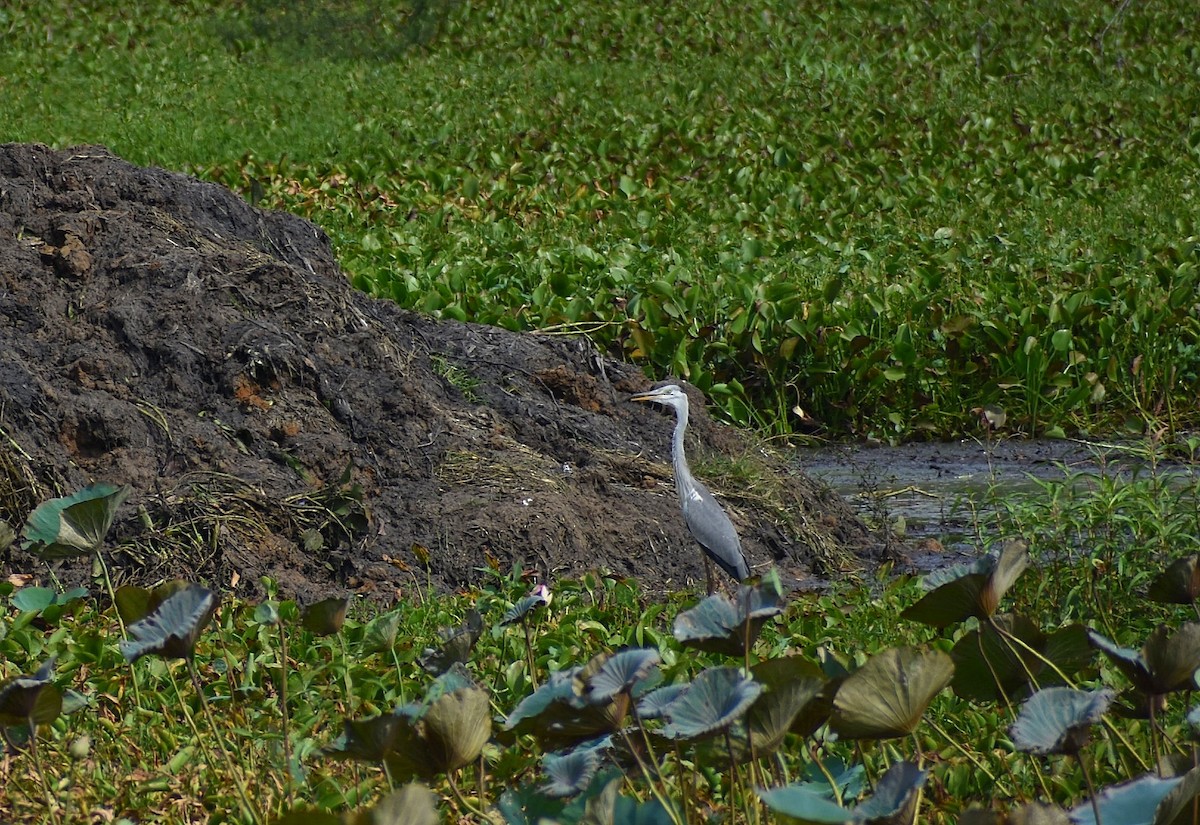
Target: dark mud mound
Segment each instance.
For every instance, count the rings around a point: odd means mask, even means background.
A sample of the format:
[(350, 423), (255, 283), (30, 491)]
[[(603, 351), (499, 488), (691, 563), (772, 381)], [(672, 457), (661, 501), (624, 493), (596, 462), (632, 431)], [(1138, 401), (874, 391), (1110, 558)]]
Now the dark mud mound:
[[(145, 581), (183, 574), (252, 593), (261, 574), (276, 578), (284, 592), (305, 597), (350, 588), (384, 598), (411, 587), (452, 587), (479, 580), (487, 566), (506, 572), (517, 562), (549, 578), (597, 570), (635, 577), (653, 589), (682, 586), (702, 575), (698, 550), (683, 526), (670, 485), (668, 416), (625, 400), (648, 383), (635, 368), (600, 357), (581, 339), (516, 334), (479, 326), (430, 321), (354, 291), (340, 272), (322, 230), (294, 216), (257, 210), (223, 188), (160, 170), (137, 168), (94, 146), (55, 152), (43, 146), (0, 146), (0, 518), (17, 528), (37, 502), (99, 480), (130, 484), (134, 491), (117, 524), (113, 557), (122, 578)], [(729, 504), (755, 570), (776, 563), (793, 580), (851, 563), (871, 546), (869, 535), (843, 502), (695, 410), (692, 429), (695, 459), (707, 458), (708, 478)], [(35, 571), (35, 561), (14, 546), (0, 554), (8, 571)], [(82, 563), (62, 571), (68, 577), (88, 571)]]

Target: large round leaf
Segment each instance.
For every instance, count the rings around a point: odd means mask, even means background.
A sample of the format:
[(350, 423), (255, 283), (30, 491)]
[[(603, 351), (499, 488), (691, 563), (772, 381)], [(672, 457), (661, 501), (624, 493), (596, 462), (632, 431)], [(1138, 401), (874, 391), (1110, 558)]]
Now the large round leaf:
[(128, 661), (133, 662), (146, 654), (155, 654), (167, 658), (190, 658), (193, 654), (195, 642), (217, 608), (217, 599), (213, 591), (198, 585), (192, 584), (179, 590), (165, 600), (146, 617), (128, 627), (133, 640), (122, 640), (119, 645), (121, 651)]
[(1200, 804), (1200, 768), (1192, 768), (1182, 775), (1182, 781), (1165, 796), (1155, 812), (1154, 825), (1194, 825), (1197, 808)]
[(820, 788), (809, 783), (796, 784), (769, 790), (759, 790), (758, 794), (767, 807), (791, 821), (811, 825), (858, 825), (868, 823), (887, 825), (912, 822), (919, 790), (924, 784), (927, 773), (911, 763), (905, 761), (894, 763), (879, 781), (872, 796), (851, 809), (842, 807), (828, 797), (828, 787)]
[(1194, 674), (1200, 666), (1200, 623), (1190, 622), (1183, 625), (1173, 635), (1167, 626), (1161, 624), (1149, 636), (1140, 651), (1119, 646), (1100, 634), (1089, 631), (1089, 642), (1106, 655), (1139, 690), (1146, 694), (1157, 695), (1194, 688)]
[(0, 725), (9, 726), (31, 723), (36, 726), (53, 722), (60, 715), (63, 705), (62, 693), (51, 681), (56, 658), (50, 657), (33, 675), (22, 675), (9, 680), (0, 685)]
[(712, 653), (734, 656), (744, 656), (747, 642), (753, 643), (767, 619), (780, 613), (783, 607), (783, 598), (777, 579), (770, 579), (756, 585), (740, 585), (733, 600), (721, 592), (708, 596), (693, 608), (677, 615), (674, 625), (674, 637), (682, 644)]
[(419, 783), (411, 783), (401, 788), (393, 791), (382, 798), (365, 814), (360, 814), (354, 819), (355, 825), (437, 825), (441, 820), (436, 807), (437, 796), (427, 787)]
[(887, 739), (906, 735), (914, 731), (932, 698), (948, 684), (953, 676), (954, 666), (949, 656), (941, 651), (904, 647), (888, 649), (872, 657), (842, 683), (835, 697), (830, 726), (840, 737), (850, 739)]
[(762, 691), (762, 686), (735, 668), (722, 667), (704, 670), (693, 680), (690, 689), (666, 709), (667, 723), (660, 732), (669, 739), (699, 740), (716, 734), (726, 729), (741, 717)]
[(482, 617), (477, 610), (469, 610), (463, 625), (457, 628), (445, 628), (438, 631), (441, 642), (439, 648), (426, 648), (419, 659), (423, 669), (430, 673), (439, 674), (444, 672), (456, 663), (466, 663), (476, 643), (483, 633)]
[(907, 761), (901, 761), (893, 764), (879, 781), (871, 797), (858, 805), (854, 811), (856, 822), (890, 824), (897, 825), (914, 821), (915, 807), (919, 798), (919, 792), (927, 777), (928, 772)]
[(543, 792), (552, 797), (574, 796), (586, 789), (598, 770), (604, 758), (604, 751), (611, 746), (611, 737), (607, 736), (579, 746), (569, 753), (550, 753), (543, 756), (542, 767), (548, 780), (543, 786)]
[(110, 528), (118, 507), (130, 495), (131, 487), (100, 483), (88, 487), (71, 496), (48, 500), (37, 507), (31, 514), (23, 530), (23, 537), (27, 547), (44, 558), (60, 558), (94, 553), (99, 549)]
[(602, 654), (594, 659), (577, 676), (576, 687), (581, 696), (591, 704), (607, 703), (620, 694), (626, 694), (655, 671), (661, 659), (657, 650), (650, 648), (634, 648), (620, 651), (614, 654)]
[[(1100, 811), (1100, 821), (1105, 825), (1154, 825), (1156, 808), (1167, 794), (1181, 782), (1181, 777), (1163, 779), (1151, 773), (1128, 782), (1106, 788), (1098, 793), (1096, 798)], [(1070, 811), (1069, 817), (1073, 825), (1098, 825), (1092, 801), (1085, 801)]]
[(1157, 602), (1179, 604), (1192, 604), (1200, 594), (1200, 554), (1195, 554), (1173, 561), (1151, 584), (1147, 593), (1148, 598)]
[(1028, 556), (1025, 544), (1020, 541), (1007, 541), (997, 555), (986, 556), (968, 565), (954, 566), (930, 575), (925, 579), (924, 586), (930, 591), (919, 601), (902, 612), (901, 616), (936, 627), (945, 627), (973, 616), (983, 619), (994, 614), (1002, 597), (1028, 565)]
[(550, 604), (552, 595), (546, 585), (539, 585), (528, 595), (517, 602), (505, 612), (500, 622), (501, 626), (509, 625), (523, 620), (535, 609), (541, 606)]
[(829, 681), (820, 667), (798, 656), (781, 656), (761, 662), (752, 669), (752, 677), (764, 687), (764, 691), (752, 705), (746, 716), (746, 728), (758, 757), (769, 755), (780, 747), (789, 731), (806, 737), (828, 718), (833, 705), (824, 690)]
[(439, 771), (447, 772), (454, 771), (477, 758), (491, 735), (491, 723), (490, 706), (487, 694), (481, 689), (473, 687), (460, 689), (445, 695), (435, 701), (424, 716), (423, 738), (428, 746), (428, 756)]
[(344, 623), (351, 598), (344, 597), (330, 597), (306, 606), (302, 612), (301, 624), (308, 631), (319, 637), (333, 635), (340, 631)]
[(1003, 614), (963, 635), (955, 645), (951, 655), (955, 665), (955, 672), (951, 687), (957, 696), (983, 702), (998, 701), (1002, 696), (1020, 697), (1026, 689), (1031, 687), (1030, 676), (1042, 687), (1058, 684), (1061, 680), (1054, 668), (1049, 667), (1048, 662), (1068, 676), (1076, 673), (1087, 665), (1095, 654), (1088, 642), (1087, 630), (1078, 624), (1068, 625), (1047, 636), (1030, 620), (1016, 614)]
[(1089, 729), (1107, 710), (1114, 697), (1112, 690), (1083, 691), (1065, 687), (1053, 687), (1040, 690), (1024, 703), (1010, 730), (1014, 745), (1019, 750), (1040, 755), (1059, 754), (1076, 754), (1086, 743)]

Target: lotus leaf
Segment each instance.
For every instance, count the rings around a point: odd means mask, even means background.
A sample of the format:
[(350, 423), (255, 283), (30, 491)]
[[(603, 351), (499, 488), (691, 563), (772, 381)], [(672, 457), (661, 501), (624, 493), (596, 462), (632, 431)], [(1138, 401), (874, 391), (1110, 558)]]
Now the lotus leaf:
[(100, 483), (88, 487), (68, 497), (52, 499), (42, 503), (31, 513), (23, 531), (25, 546), (42, 557), (50, 559), (92, 554), (98, 550), (110, 528), (118, 507), (130, 495), (131, 487)]
[[(1178, 777), (1163, 779), (1151, 773), (1128, 782), (1107, 787), (1099, 792), (1096, 799), (1100, 812), (1100, 821), (1105, 825), (1151, 825), (1156, 822), (1155, 810), (1173, 788), (1177, 787), (1182, 780)], [(1069, 816), (1073, 825), (1098, 825), (1094, 808), (1090, 801), (1085, 801), (1070, 811)]]
[(929, 576), (924, 583), (929, 592), (918, 602), (901, 613), (902, 617), (911, 619), (936, 627), (945, 627), (972, 617), (984, 619), (994, 614), (1002, 597), (1028, 565), (1026, 546), (1022, 541), (1007, 541), (998, 554), (986, 556), (969, 565), (952, 567)]
[(304, 628), (318, 637), (333, 635), (340, 631), (344, 623), (351, 599), (347, 597), (329, 597), (305, 607), (302, 612), (301, 624)]
[(454, 664), (467, 662), (474, 647), (483, 632), (482, 618), (478, 611), (471, 609), (467, 614), (464, 623), (457, 628), (446, 628), (439, 631), (441, 642), (438, 648), (426, 648), (419, 659), (423, 669), (430, 673), (436, 674), (444, 672)]
[(1041, 755), (1058, 754), (1075, 754), (1086, 744), (1090, 727), (1099, 720), (1112, 702), (1114, 695), (1111, 690), (1084, 691), (1065, 687), (1053, 687), (1040, 690), (1024, 703), (1010, 730), (1015, 746), (1018, 750)]
[(830, 726), (840, 737), (852, 739), (886, 739), (906, 735), (915, 730), (929, 703), (952, 679), (954, 667), (951, 657), (940, 651), (903, 647), (888, 649), (872, 657), (841, 684), (835, 697)]
[(155, 654), (167, 658), (191, 658), (197, 639), (212, 617), (217, 607), (217, 599), (212, 590), (193, 584), (180, 589), (167, 598), (148, 615), (127, 628), (134, 639), (122, 640), (119, 645), (122, 653), (131, 663), (148, 654)]
[(667, 723), (661, 731), (662, 735), (670, 739), (697, 740), (714, 735), (726, 729), (741, 717), (760, 694), (763, 688), (736, 668), (722, 667), (703, 670), (693, 681), (688, 691), (666, 709)]
[(63, 700), (61, 691), (51, 682), (55, 660), (53, 656), (39, 667), (34, 674), (15, 677), (0, 685), (0, 725), (9, 726), (31, 723), (35, 726), (52, 723), (62, 712)]

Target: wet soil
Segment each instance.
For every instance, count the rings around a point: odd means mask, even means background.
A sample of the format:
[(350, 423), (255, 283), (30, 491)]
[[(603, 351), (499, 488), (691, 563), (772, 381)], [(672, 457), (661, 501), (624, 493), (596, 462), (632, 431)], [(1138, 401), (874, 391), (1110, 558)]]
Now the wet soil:
[[(311, 598), (349, 590), (384, 600), (415, 589), (462, 587), (519, 564), (543, 579), (597, 571), (638, 579), (653, 592), (702, 580), (701, 557), (676, 508), (669, 462), (670, 417), (626, 400), (649, 383), (638, 369), (596, 352), (587, 340), (432, 321), (350, 289), (320, 228), (291, 215), (258, 210), (222, 187), (126, 163), (99, 146), (55, 151), (38, 145), (0, 145), (0, 519), (18, 529), (36, 503), (100, 480), (132, 486), (113, 531), (110, 556), (120, 579), (146, 583), (182, 575), (255, 596), (261, 575), (275, 578), (283, 595)], [(886, 548), (841, 497), (731, 429), (712, 422), (694, 390), (689, 449), (730, 511), (755, 571), (776, 565), (792, 584), (881, 558)], [(0, 573), (37, 573), (46, 568), (17, 544), (0, 551)], [(56, 571), (62, 581), (87, 577), (89, 564), (79, 559)]]

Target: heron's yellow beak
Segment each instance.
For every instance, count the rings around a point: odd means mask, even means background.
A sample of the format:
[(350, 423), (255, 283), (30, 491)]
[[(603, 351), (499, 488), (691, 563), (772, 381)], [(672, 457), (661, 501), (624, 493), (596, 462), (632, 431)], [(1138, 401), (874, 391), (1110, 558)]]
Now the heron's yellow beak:
[(647, 393), (643, 392), (634, 395), (630, 397), (631, 401), (639, 402), (650, 401), (653, 397), (653, 393)]

